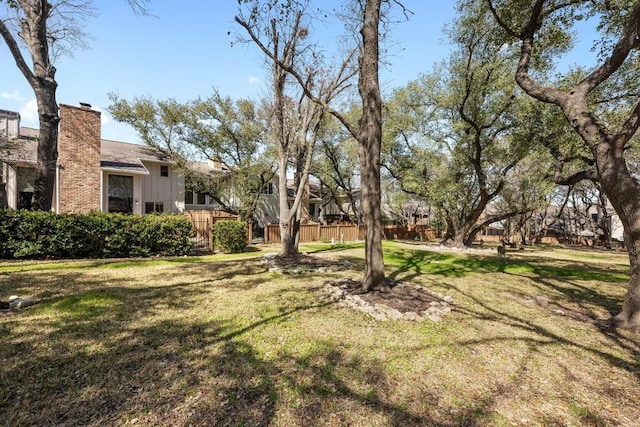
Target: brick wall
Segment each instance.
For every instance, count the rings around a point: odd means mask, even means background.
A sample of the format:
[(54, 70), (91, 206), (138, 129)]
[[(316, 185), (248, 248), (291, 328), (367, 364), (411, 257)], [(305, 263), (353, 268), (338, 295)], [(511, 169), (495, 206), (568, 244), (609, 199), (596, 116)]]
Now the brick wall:
[(60, 165), (59, 176), (59, 201), (60, 213), (85, 213), (100, 210), (100, 157), (101, 123), (100, 112), (87, 108), (60, 104), (60, 125), (58, 141), (58, 161)]

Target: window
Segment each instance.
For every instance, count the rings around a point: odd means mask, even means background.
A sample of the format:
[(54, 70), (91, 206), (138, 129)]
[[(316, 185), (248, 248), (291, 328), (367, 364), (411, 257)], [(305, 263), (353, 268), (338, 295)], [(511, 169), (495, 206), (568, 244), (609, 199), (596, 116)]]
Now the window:
[(160, 168), (160, 176), (163, 177), (168, 177), (169, 175), (169, 167), (166, 165), (161, 165)]
[(17, 203), (17, 209), (25, 209), (30, 210), (32, 207), (32, 201), (34, 192), (32, 191), (20, 191), (18, 192)]
[(267, 194), (271, 195), (275, 193), (274, 192), (273, 184), (274, 183), (270, 182), (263, 188), (262, 192), (263, 194)]
[(17, 209), (32, 209), (32, 200), (34, 192), (35, 174), (35, 169), (18, 167), (16, 171), (17, 187)]
[(133, 176), (109, 175), (108, 180), (108, 212), (133, 213)]
[(205, 194), (198, 193), (192, 190), (187, 190), (185, 193), (185, 204), (190, 205), (202, 205), (211, 204), (211, 199)]
[(145, 205), (145, 213), (148, 213), (147, 214), (156, 212), (159, 213), (163, 212), (163, 203), (161, 202), (146, 202)]

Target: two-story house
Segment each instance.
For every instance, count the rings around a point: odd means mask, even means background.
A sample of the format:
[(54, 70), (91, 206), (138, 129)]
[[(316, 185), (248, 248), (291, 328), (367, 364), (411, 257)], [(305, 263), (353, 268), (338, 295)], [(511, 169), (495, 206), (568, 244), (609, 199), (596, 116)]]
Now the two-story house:
[[(184, 177), (175, 167), (175, 163), (161, 152), (142, 145), (106, 140), (101, 138), (101, 113), (86, 106), (60, 105), (60, 119), (58, 143), (58, 157), (54, 190), (53, 210), (58, 213), (85, 213), (93, 211), (141, 214), (156, 212), (180, 212), (184, 210)], [(34, 185), (38, 130), (20, 127), (20, 117), (18, 113), (0, 110), (0, 207), (19, 209), (30, 207)]]

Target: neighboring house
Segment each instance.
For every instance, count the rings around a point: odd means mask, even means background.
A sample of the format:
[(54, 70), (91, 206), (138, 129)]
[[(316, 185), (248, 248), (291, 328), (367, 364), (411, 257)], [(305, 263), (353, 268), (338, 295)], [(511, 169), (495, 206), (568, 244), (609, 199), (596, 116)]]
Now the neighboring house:
[[(599, 204), (593, 204), (588, 207), (582, 206), (571, 208), (566, 207), (561, 211), (559, 206), (551, 205), (538, 209), (532, 213), (528, 223), (530, 234), (538, 239), (548, 238), (567, 243), (590, 242), (603, 239), (604, 234), (602, 218), (603, 210)], [(609, 230), (613, 241), (623, 242), (623, 227), (618, 215), (608, 202), (606, 208), (608, 215), (606, 226)], [(505, 236), (508, 232), (510, 220), (494, 222), (486, 227), (478, 238), (485, 236)]]
[[(194, 210), (219, 210), (222, 208), (214, 198), (204, 193), (199, 193), (195, 190), (187, 188), (184, 195), (185, 209), (189, 211)], [(217, 180), (224, 176), (228, 171), (221, 162), (210, 160), (206, 162), (191, 162), (186, 166), (191, 172), (207, 179)], [(237, 207), (238, 203), (237, 198), (233, 197), (227, 201), (230, 206)]]
[[(140, 214), (155, 212), (180, 212), (184, 210), (184, 176), (176, 170), (174, 163), (164, 154), (147, 146), (101, 139), (101, 113), (87, 106), (83, 107), (60, 105), (60, 122), (58, 142), (58, 158), (52, 210), (58, 213), (84, 213), (95, 211)], [(18, 113), (0, 110), (0, 207), (30, 209), (35, 173), (38, 129), (20, 128), (20, 117)]]
[[(264, 189), (259, 200), (256, 215), (259, 225), (263, 227), (268, 224), (277, 224), (279, 221), (279, 202), (278, 179), (274, 178), (273, 182), (269, 182)], [(315, 191), (311, 189), (312, 185), (308, 185), (304, 192), (301, 203), (302, 213), (302, 222), (319, 222), (321, 214), (322, 203), (322, 199)], [(293, 180), (287, 180), (287, 198), (291, 207), (295, 199), (296, 188), (294, 186)]]
[[(620, 242), (624, 241), (624, 233), (623, 226), (618, 215), (607, 200), (605, 208), (606, 208), (608, 214), (608, 218), (606, 218), (606, 226), (610, 232), (611, 238)], [(603, 226), (602, 221), (604, 213), (602, 207), (599, 205), (594, 205), (589, 208), (588, 212), (589, 218), (587, 218), (588, 227), (584, 230), (593, 231), (600, 237), (604, 234), (602, 227)]]
[(432, 208), (423, 201), (415, 200), (409, 200), (401, 204), (395, 204), (383, 203), (381, 207), (383, 224), (388, 225), (429, 225), (433, 215)]
[[(279, 222), (279, 204), (278, 181), (277, 177), (267, 183), (259, 196), (255, 212), (256, 226), (260, 229), (269, 224), (275, 224)], [(302, 220), (316, 222), (320, 220), (322, 213), (323, 200), (316, 192), (316, 187), (311, 183), (303, 197), (302, 205), (303, 209)], [(221, 210), (222, 206), (210, 195), (187, 189), (185, 193), (185, 210)], [(222, 162), (210, 160), (206, 162), (191, 162), (188, 166), (191, 172), (205, 178), (215, 180), (225, 176), (227, 172)], [(241, 199), (233, 194), (221, 195), (226, 205), (241, 211)], [(295, 190), (292, 179), (287, 181), (287, 195), (290, 206), (295, 198)]]
[[(362, 194), (360, 188), (354, 188), (350, 197), (342, 191), (334, 195), (326, 194), (320, 190), (323, 200), (323, 205), (321, 209), (320, 222), (327, 225), (352, 223), (354, 219), (358, 217), (358, 212), (362, 212)], [(355, 205), (352, 204), (352, 199)]]

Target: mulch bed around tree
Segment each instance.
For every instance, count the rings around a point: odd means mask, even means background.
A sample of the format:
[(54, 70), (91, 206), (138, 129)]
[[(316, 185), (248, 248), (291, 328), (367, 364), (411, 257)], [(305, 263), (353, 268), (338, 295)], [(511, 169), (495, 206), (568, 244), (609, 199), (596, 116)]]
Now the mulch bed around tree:
[[(357, 295), (371, 305), (384, 304), (403, 313), (412, 312), (418, 313), (429, 309), (433, 302), (443, 302), (442, 296), (435, 294), (424, 288), (405, 283), (397, 283), (389, 280), (390, 292), (383, 292), (375, 290), (365, 293), (361, 293), (359, 281), (342, 279), (330, 284), (339, 286), (349, 294)], [(272, 255), (265, 257), (264, 263), (271, 269), (287, 274), (298, 274), (311, 271), (331, 271), (332, 267), (339, 270), (344, 270), (345, 262), (304, 254), (290, 257), (284, 257)]]
[(361, 293), (360, 288), (361, 282), (353, 280), (347, 281), (343, 280), (338, 283), (347, 287), (341, 287), (351, 294), (356, 294), (370, 305), (383, 304), (396, 309), (403, 313), (410, 312), (414, 312), (418, 313), (428, 309), (432, 302), (441, 302), (442, 298), (424, 288), (405, 283), (391, 283), (391, 289), (388, 293), (375, 290), (365, 293)]

